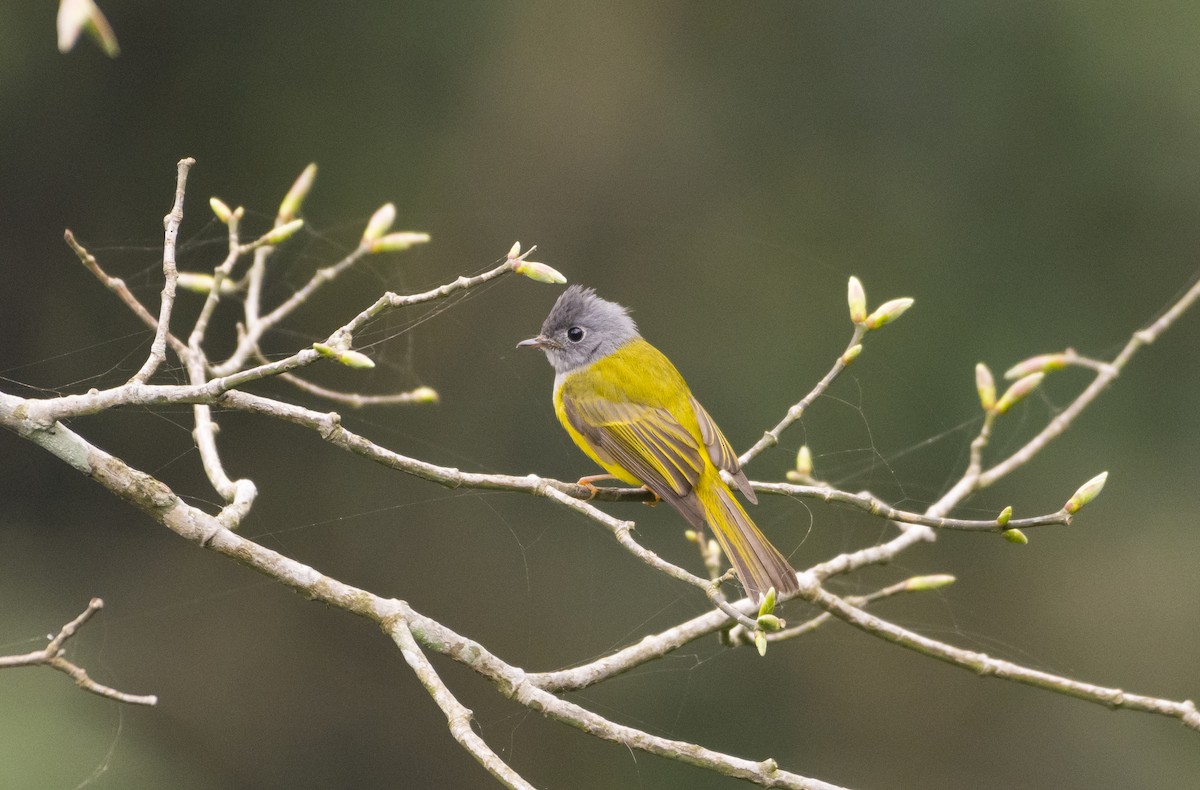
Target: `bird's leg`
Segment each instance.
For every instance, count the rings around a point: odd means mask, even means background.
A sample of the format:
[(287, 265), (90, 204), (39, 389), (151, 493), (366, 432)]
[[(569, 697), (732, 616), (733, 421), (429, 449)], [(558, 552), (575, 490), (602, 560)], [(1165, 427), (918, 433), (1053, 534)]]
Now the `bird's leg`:
[(595, 496), (599, 488), (593, 484), (600, 481), (617, 479), (613, 474), (600, 474), (599, 475), (585, 476), (578, 479), (576, 485), (586, 488), (590, 491), (589, 500)]
[[(594, 483), (609, 480), (617, 480), (617, 476), (610, 474), (600, 474), (582, 477), (577, 480), (576, 485), (586, 488), (590, 491), (589, 499), (593, 498), (596, 494), (599, 488)], [(652, 499), (643, 501), (642, 504), (651, 507), (657, 505), (662, 499), (646, 485), (641, 487), (651, 495)]]

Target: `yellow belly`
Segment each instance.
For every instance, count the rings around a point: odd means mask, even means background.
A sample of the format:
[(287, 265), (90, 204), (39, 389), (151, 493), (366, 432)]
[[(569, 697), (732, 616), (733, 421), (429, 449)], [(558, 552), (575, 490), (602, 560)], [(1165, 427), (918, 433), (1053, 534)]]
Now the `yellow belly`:
[(642, 486), (643, 482), (619, 465), (606, 458), (601, 457), (593, 448), (590, 442), (571, 425), (567, 419), (563, 406), (561, 394), (561, 385), (555, 387), (553, 400), (555, 413), (563, 427), (574, 442), (584, 453), (608, 473), (620, 480), (632, 486)]
[(593, 397), (619, 403), (633, 403), (663, 409), (691, 435), (693, 446), (704, 447), (699, 425), (691, 404), (691, 397), (687, 385), (677, 370), (665, 356), (642, 338), (635, 338), (615, 351), (583, 368), (555, 377), (554, 406), (557, 417), (574, 442), (594, 461), (607, 472), (625, 483), (637, 486), (647, 484), (612, 458), (602, 454), (570, 424), (564, 409), (563, 392), (568, 388), (575, 399)]

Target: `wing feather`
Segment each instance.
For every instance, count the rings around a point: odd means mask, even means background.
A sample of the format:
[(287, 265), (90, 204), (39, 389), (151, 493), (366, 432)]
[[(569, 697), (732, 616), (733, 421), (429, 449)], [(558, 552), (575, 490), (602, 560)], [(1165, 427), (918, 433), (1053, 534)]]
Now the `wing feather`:
[(745, 474), (741, 469), (737, 454), (706, 410), (694, 397), (689, 395), (690, 401), (698, 421), (702, 438), (710, 458), (717, 468), (728, 472), (740, 491), (753, 503), (757, 504), (757, 498)]
[(665, 409), (627, 402), (621, 403), (598, 397), (580, 397), (569, 391), (563, 391), (562, 404), (565, 417), (575, 431), (587, 438), (601, 457), (625, 469), (660, 497), (674, 499), (686, 497), (695, 487), (704, 469), (704, 460), (693, 436)]

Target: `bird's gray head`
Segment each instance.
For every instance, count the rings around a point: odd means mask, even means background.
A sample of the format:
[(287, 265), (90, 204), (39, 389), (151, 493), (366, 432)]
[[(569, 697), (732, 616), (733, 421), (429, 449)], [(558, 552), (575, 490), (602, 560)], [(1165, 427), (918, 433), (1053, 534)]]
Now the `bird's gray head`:
[(545, 352), (556, 373), (563, 374), (595, 362), (638, 336), (636, 325), (624, 307), (596, 296), (593, 289), (572, 285), (560, 296), (543, 324), (539, 336), (520, 342), (517, 347), (539, 347)]

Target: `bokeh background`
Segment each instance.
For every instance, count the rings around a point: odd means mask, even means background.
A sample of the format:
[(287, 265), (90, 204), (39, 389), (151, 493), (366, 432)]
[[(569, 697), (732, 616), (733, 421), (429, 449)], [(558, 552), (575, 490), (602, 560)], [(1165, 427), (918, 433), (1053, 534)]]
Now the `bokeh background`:
[[(1200, 12), (1195, 5), (875, 3), (171, 3), (104, 1), (124, 52), (111, 62), (86, 41), (65, 57), (54, 50), (54, 3), (4, 3), (0, 18), (0, 388), (15, 394), (71, 392), (123, 382), (144, 358), (150, 335), (81, 268), (60, 237), (68, 226), (146, 301), (158, 305), (161, 230), (179, 157), (195, 156), (179, 259), (184, 269), (212, 268), (225, 244), (204, 203), (211, 194), (248, 208), (250, 229), (265, 229), (291, 179), (311, 160), (321, 166), (305, 233), (278, 252), (269, 300), (278, 300), (352, 247), (372, 210), (394, 200), (401, 227), (432, 233), (430, 246), (368, 262), (267, 341), (280, 354), (321, 338), (385, 289), (421, 289), (491, 267), (517, 238), (569, 277), (633, 307), (644, 332), (674, 360), (738, 448), (754, 440), (827, 369), (849, 335), (843, 290), (850, 273), (862, 277), (872, 303), (907, 294), (917, 307), (871, 341), (855, 366), (751, 473), (778, 480), (806, 441), (824, 478), (915, 509), (937, 497), (961, 470), (980, 417), (971, 372), (980, 359), (999, 371), (1028, 355), (1069, 347), (1107, 358), (1195, 278), (1200, 229)], [(35, 668), (0, 673), (0, 784), (12, 788), (479, 787), (491, 780), (458, 746), (393, 646), (368, 624), (320, 606), (175, 537), (30, 444), (0, 434), (0, 649), (25, 653), (99, 595), (108, 605), (69, 650), (101, 682), (162, 697), (156, 709), (126, 708), (77, 691), (63, 675)], [(1199, 315), (1189, 315), (1137, 360), (1070, 432), (1027, 467), (960, 509), (962, 515), (1050, 512), (1095, 472), (1111, 470), (1105, 495), (1071, 527), (1036, 530), (1025, 548), (991, 537), (949, 533), (894, 563), (831, 584), (848, 595), (921, 573), (955, 573), (956, 586), (878, 605), (877, 612), (934, 637), (1054, 672), (1176, 700), (1200, 695)], [(752, 650), (723, 650), (711, 639), (575, 698), (612, 719), (853, 787), (1184, 787), (1200, 776), (1198, 737), (1170, 719), (1119, 712), (944, 666), (834, 623), (759, 660)], [(705, 610), (702, 598), (631, 560), (599, 526), (522, 496), (450, 491), (370, 465), (294, 428), (231, 413), (219, 416), (227, 468), (256, 480), (262, 492), (244, 533), (338, 578), (409, 602), (532, 671), (578, 663)], [(593, 471), (553, 422), (546, 362), (512, 345), (535, 332), (559, 289), (513, 277), (437, 307), (389, 317), (358, 338), (380, 366), (371, 373), (316, 369), (321, 382), (376, 393), (432, 385), (441, 404), (347, 413), (353, 427), (392, 449), (463, 469), (576, 477)], [(490, 744), (540, 788), (725, 788), (736, 782), (586, 737), (505, 702), (465, 670), (437, 661)], [(198, 502), (214, 505), (189, 436), (187, 409), (124, 410), (76, 421), (75, 429)], [(883, 523), (819, 504), (768, 499), (753, 514), (798, 568), (892, 534)], [(1003, 421), (991, 454), (1013, 449), (1068, 402), (1089, 377), (1068, 371)], [(647, 545), (698, 570), (674, 513), (626, 505)], [(215, 341), (228, 344), (235, 312), (221, 311)], [(315, 403), (276, 383), (258, 391)], [(179, 316), (194, 315), (199, 299), (182, 296)]]

